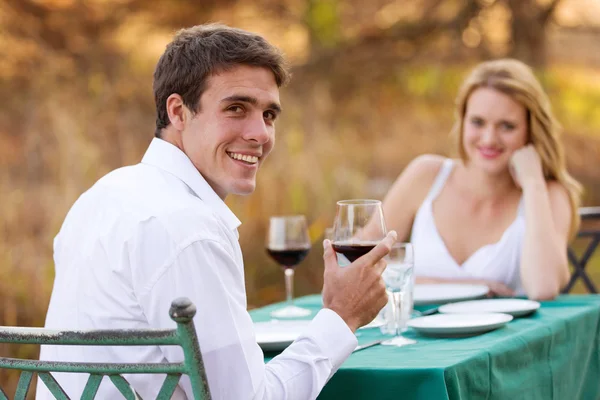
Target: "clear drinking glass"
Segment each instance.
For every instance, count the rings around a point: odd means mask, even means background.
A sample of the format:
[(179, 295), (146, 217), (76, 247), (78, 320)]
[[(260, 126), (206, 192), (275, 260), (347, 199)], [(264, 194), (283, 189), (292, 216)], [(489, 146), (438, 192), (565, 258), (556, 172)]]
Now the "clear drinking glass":
[(380, 241), (384, 239), (387, 233), (383, 213), (381, 201), (377, 200), (367, 200), (360, 199), (356, 200), (348, 200), (338, 201), (335, 220), (334, 220), (332, 245), (338, 256), (343, 255), (347, 261), (352, 262), (361, 256), (367, 253), (375, 247)]
[(286, 297), (286, 306), (272, 312), (271, 315), (277, 318), (291, 318), (304, 317), (310, 315), (311, 311), (307, 309), (295, 306), (293, 303), (293, 286), (294, 268), (306, 257), (310, 250), (311, 246), (306, 219), (303, 215), (294, 215), (292, 216), (285, 216), (271, 217), (268, 231), (266, 248), (269, 255), (283, 268), (285, 275)]
[(405, 326), (412, 312), (412, 294), (414, 266), (414, 253), (412, 244), (408, 243), (395, 243), (390, 252), (386, 258), (387, 266), (382, 275), (385, 283), (388, 294), (392, 300), (392, 312), (394, 324), (394, 331), (395, 337), (381, 344), (401, 346), (416, 343), (416, 341), (402, 336), (401, 332)]

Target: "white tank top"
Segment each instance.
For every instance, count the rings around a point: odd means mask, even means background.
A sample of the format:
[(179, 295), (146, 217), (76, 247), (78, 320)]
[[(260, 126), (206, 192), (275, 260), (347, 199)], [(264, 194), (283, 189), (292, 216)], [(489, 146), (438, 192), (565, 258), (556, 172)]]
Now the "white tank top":
[(415, 257), (415, 272), (417, 276), (453, 279), (482, 279), (502, 282), (515, 291), (517, 295), (524, 295), (520, 277), (520, 259), (525, 230), (525, 222), (522, 197), (519, 204), (517, 216), (511, 225), (507, 228), (498, 242), (480, 247), (460, 266), (450, 254), (436, 227), (432, 210), (432, 203), (439, 194), (452, 170), (454, 163), (451, 159), (446, 159), (443, 164), (427, 196), (418, 210), (412, 228), (411, 241), (414, 245)]

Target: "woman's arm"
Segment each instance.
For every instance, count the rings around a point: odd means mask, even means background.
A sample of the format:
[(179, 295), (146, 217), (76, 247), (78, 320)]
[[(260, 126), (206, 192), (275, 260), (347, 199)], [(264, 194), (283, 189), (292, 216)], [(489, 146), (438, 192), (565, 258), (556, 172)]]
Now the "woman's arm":
[(567, 254), (568, 235), (571, 221), (571, 208), (566, 190), (559, 182), (546, 182), (543, 177), (539, 156), (532, 145), (526, 147), (514, 153), (513, 162), (518, 181), (523, 191), (525, 213), (526, 229), (522, 252), (520, 270), (522, 282), (528, 297), (539, 300), (549, 300), (555, 298), (568, 281), (569, 277)]
[(556, 182), (552, 182), (532, 185), (523, 189), (525, 208), (526, 230), (521, 259), (521, 278), (526, 292), (530, 298), (542, 300), (549, 300), (556, 297), (569, 280), (569, 274), (567, 255), (568, 235), (571, 216), (571, 209), (566, 189)]

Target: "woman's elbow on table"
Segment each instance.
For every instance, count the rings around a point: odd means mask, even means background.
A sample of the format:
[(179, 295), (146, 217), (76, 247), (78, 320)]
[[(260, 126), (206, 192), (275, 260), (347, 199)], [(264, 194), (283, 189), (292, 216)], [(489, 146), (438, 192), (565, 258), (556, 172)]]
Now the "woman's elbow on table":
[(529, 275), (527, 278), (522, 275), (523, 284), (527, 297), (532, 300), (541, 301), (546, 301), (553, 300), (559, 295), (561, 291), (568, 283), (570, 279), (570, 274), (567, 257), (561, 255), (554, 257), (553, 266), (552, 261), (548, 260), (544, 261), (545, 268), (540, 268), (535, 275)]
[(567, 281), (563, 283), (564, 279), (557, 277), (554, 281), (549, 281), (541, 282), (535, 287), (526, 288), (526, 293), (528, 298), (532, 300), (539, 301), (549, 301), (553, 300), (560, 294), (560, 290), (566, 285)]
[(541, 301), (550, 301), (555, 299), (559, 294), (559, 290), (553, 290), (550, 288), (546, 288), (542, 290), (531, 291), (527, 293), (528, 297), (530, 300)]

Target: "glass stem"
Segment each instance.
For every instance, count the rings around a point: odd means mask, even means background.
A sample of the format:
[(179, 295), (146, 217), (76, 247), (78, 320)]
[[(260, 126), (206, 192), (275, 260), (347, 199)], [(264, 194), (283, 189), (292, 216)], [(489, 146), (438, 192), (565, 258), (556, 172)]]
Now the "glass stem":
[(293, 287), (294, 269), (290, 268), (286, 268), (284, 269), (285, 277), (286, 297), (286, 301), (288, 306), (293, 306)]
[(400, 336), (400, 324), (402, 316), (402, 306), (401, 304), (402, 292), (393, 292), (392, 295), (393, 313), (395, 332), (395, 336)]

